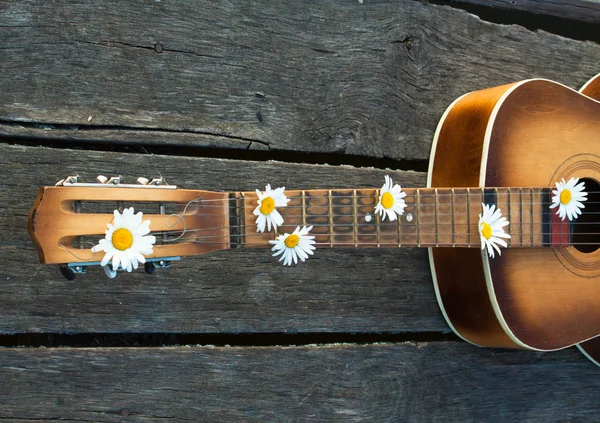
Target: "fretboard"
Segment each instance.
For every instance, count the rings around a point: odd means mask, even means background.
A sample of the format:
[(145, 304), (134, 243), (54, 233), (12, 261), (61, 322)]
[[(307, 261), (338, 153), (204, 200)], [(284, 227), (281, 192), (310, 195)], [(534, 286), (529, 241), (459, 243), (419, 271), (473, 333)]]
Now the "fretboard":
[[(570, 245), (570, 229), (568, 224), (560, 223), (554, 216), (554, 211), (549, 209), (551, 192), (549, 188), (406, 188), (406, 207), (403, 214), (395, 221), (380, 217), (374, 211), (381, 191), (377, 189), (349, 189), (286, 191), (286, 195), (290, 200), (287, 207), (277, 208), (284, 219), (284, 225), (278, 228), (277, 234), (290, 233), (298, 226), (313, 226), (312, 232), (318, 247), (466, 247), (481, 248), (481, 242), (478, 226), (479, 216), (482, 212), (482, 203), (495, 204), (511, 224), (504, 229), (511, 237), (507, 242), (510, 247), (550, 247)], [(232, 244), (249, 247), (265, 247), (277, 235), (273, 233), (256, 233), (256, 216), (252, 214), (257, 205), (257, 195), (251, 192), (236, 193), (235, 221), (232, 225)]]

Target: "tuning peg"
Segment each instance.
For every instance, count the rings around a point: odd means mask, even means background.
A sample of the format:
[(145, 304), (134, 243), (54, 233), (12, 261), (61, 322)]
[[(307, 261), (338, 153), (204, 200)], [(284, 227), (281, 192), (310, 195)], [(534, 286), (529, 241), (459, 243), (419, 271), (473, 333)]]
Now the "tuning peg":
[(96, 178), (96, 179), (98, 182), (103, 184), (107, 182), (108, 180), (108, 178), (106, 176), (102, 175), (98, 175)]
[(120, 180), (121, 176), (113, 176), (105, 183), (110, 184), (116, 185), (120, 183)]
[(149, 181), (148, 179), (143, 177), (139, 177), (137, 180), (138, 183), (142, 185), (148, 185)]
[(78, 182), (78, 175), (73, 175), (75, 176), (69, 176), (59, 181), (54, 185), (56, 186), (62, 186), (74, 184)]
[(144, 263), (144, 269), (147, 274), (153, 274), (156, 268), (156, 266), (151, 262), (148, 262)]
[[(170, 260), (156, 259), (148, 259), (144, 265), (144, 269), (147, 274), (151, 274), (154, 273), (155, 269), (160, 268), (166, 268), (170, 267), (171, 262)], [(174, 260), (179, 260), (179, 257), (175, 257)]]
[(156, 178), (152, 179), (153, 180), (149, 182), (149, 185), (155, 185), (157, 186), (162, 185), (164, 184), (164, 180), (161, 176), (160, 178)]
[(76, 274), (75, 273), (69, 266), (65, 265), (61, 265), (59, 268), (61, 273), (66, 280), (72, 281), (76, 278)]

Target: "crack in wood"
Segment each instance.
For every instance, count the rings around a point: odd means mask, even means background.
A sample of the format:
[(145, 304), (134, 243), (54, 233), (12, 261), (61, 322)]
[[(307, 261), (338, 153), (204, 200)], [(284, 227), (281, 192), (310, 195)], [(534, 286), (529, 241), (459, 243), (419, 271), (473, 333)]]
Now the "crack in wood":
[[(7, 335), (0, 335), (0, 347), (88, 348), (93, 347), (111, 348), (134, 347), (154, 347), (187, 345), (206, 346), (224, 346), (239, 347), (262, 346), (293, 346), (347, 344), (361, 345), (411, 343), (459, 341), (458, 337), (452, 333), (446, 332), (412, 332), (396, 333), (390, 332), (368, 333), (344, 333), (340, 332), (320, 333), (264, 333), (254, 332), (235, 334), (208, 333), (198, 334), (149, 333), (96, 333), (74, 334), (39, 333), (19, 333)], [(29, 369), (17, 369), (23, 371)]]
[(463, 10), (478, 17), (483, 21), (501, 25), (518, 25), (530, 31), (535, 32), (539, 30), (577, 40), (600, 42), (600, 32), (597, 27), (600, 22), (600, 4), (594, 1), (578, 0), (570, 0), (556, 3), (531, 0), (519, 1), (485, 0), (429, 0), (428, 3), (441, 6), (446, 6), (456, 9)]
[(33, 147), (42, 147), (62, 149), (79, 149), (83, 148), (87, 150), (147, 154), (157, 154), (169, 156), (177, 156), (198, 157), (262, 162), (273, 161), (288, 163), (317, 164), (335, 166), (351, 166), (359, 168), (393, 169), (392, 170), (426, 172), (428, 168), (428, 160), (393, 159), (385, 156), (381, 158), (346, 154), (342, 152), (330, 153), (307, 152), (288, 150), (274, 150), (266, 143), (267, 149), (252, 147), (253, 142), (265, 147), (265, 143), (258, 141), (251, 141), (244, 149), (198, 146), (183, 144), (151, 144), (143, 142), (134, 141), (76, 140), (34, 137), (12, 136), (0, 136), (0, 143)]
[[(262, 140), (222, 133), (207, 131), (197, 131), (182, 129), (154, 128), (118, 125), (99, 125), (71, 124), (40, 122), (14, 121), (10, 120), (0, 120), (0, 125), (15, 127), (55, 130), (88, 131), (110, 131), (153, 132), (179, 134), (199, 135), (211, 137), (226, 138), (231, 140), (262, 144), (268, 147), (270, 143)], [(3, 137), (0, 134), (0, 139)]]

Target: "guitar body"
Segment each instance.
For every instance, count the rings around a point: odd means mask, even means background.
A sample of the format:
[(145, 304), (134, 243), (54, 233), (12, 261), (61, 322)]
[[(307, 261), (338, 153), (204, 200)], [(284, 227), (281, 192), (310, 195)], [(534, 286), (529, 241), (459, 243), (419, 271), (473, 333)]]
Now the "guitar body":
[[(600, 146), (600, 102), (589, 97), (600, 98), (600, 74), (582, 89), (583, 95), (564, 86), (547, 80), (529, 80), (467, 94), (455, 101), (444, 114), (436, 132), (431, 158), (428, 181), (428, 187), (554, 187), (556, 182), (571, 177), (586, 178), (586, 188), (589, 194), (583, 214), (600, 212), (599, 196), (593, 192), (600, 189)], [(489, 260), (486, 252), (476, 248), (429, 248), (430, 261), (437, 298), (445, 318), (455, 333), (467, 341), (480, 346), (522, 348), (544, 351), (555, 350), (582, 343), (581, 347), (591, 359), (600, 361), (600, 338), (592, 339), (600, 335), (600, 248), (600, 235), (586, 239), (587, 247), (534, 248), (502, 249), (502, 255)], [(519, 231), (509, 226), (507, 232), (519, 237)]]

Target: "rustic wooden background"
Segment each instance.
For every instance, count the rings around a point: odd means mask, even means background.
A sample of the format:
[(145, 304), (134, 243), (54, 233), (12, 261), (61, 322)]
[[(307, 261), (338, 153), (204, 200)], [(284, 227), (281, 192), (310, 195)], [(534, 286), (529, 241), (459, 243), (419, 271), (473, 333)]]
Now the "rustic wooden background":
[(0, 0), (0, 210), (0, 295), (0, 420), (25, 422), (54, 421), (345, 421), (590, 421), (598, 417), (600, 370), (573, 349), (550, 353), (478, 349), (457, 339), (449, 330), (436, 304), (425, 250), (322, 250), (302, 266), (283, 268), (264, 251), (229, 251), (184, 260), (151, 276), (139, 272), (109, 280), (97, 268), (69, 283), (54, 266), (40, 266), (26, 230), (26, 217), (38, 187), (77, 173), (90, 182), (97, 174), (154, 177), (159, 173), (181, 187), (217, 190), (251, 190), (268, 182), (292, 188), (379, 186), (387, 173), (405, 186), (423, 186), (434, 129), (446, 106), (467, 91), (532, 77), (550, 78), (577, 89), (600, 70), (600, 4), (599, 0), (432, 1), (215, 1), (41, 2)]

